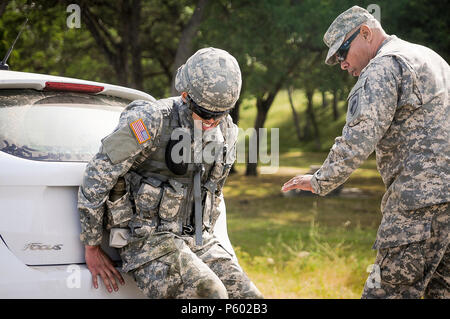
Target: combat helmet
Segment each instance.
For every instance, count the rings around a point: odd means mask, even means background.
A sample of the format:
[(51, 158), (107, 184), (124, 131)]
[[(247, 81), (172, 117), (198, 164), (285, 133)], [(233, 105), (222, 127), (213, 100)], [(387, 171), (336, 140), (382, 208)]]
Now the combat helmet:
[(191, 99), (199, 106), (211, 112), (224, 112), (233, 108), (239, 97), (242, 84), (241, 72), (238, 63), (234, 57), (224, 50), (210, 47), (199, 50), (186, 61), (186, 63), (179, 67), (175, 79), (175, 87), (178, 92), (187, 92)]

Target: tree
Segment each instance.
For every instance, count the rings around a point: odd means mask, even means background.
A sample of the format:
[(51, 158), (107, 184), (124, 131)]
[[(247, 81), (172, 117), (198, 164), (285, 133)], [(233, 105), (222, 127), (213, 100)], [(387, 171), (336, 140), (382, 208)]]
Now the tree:
[[(345, 99), (355, 80), (336, 68), (325, 66), (322, 59), (328, 48), (323, 43), (322, 38), (329, 25), (339, 14), (353, 5), (353, 1), (311, 0), (215, 0), (120, 0), (112, 2), (104, 0), (78, 1), (82, 8), (81, 29), (69, 29), (66, 24), (68, 0), (35, 1), (31, 0), (10, 0), (0, 2), (0, 51), (6, 54), (26, 16), (29, 21), (8, 62), (15, 70), (62, 75), (131, 86), (148, 92), (157, 98), (166, 96), (170, 90), (176, 68), (196, 49), (207, 46), (213, 46), (225, 49), (238, 59), (244, 79), (240, 98), (255, 97), (255, 106), (258, 113), (254, 124), (255, 130), (263, 127), (275, 97), (280, 90), (292, 86), (310, 93), (317, 89), (333, 94), (333, 112), (335, 120), (339, 117), (338, 100)], [(450, 49), (449, 21), (446, 17), (446, 3), (435, 0), (404, 0), (394, 1), (380, 0), (381, 22), (387, 33), (397, 35), (406, 40), (426, 45), (436, 51), (448, 60)], [(256, 174), (257, 163), (247, 166), (247, 174)], [(309, 125), (313, 125), (314, 106), (309, 108)], [(236, 122), (239, 116), (239, 100), (232, 114)], [(311, 60), (318, 54), (323, 56), (316, 64), (311, 64)], [(372, 1), (366, 1), (359, 6), (366, 7)]]
[(302, 142), (303, 138), (303, 135), (301, 131), (301, 127), (299, 119), (299, 117), (295, 108), (293, 98), (293, 93), (294, 87), (291, 85), (290, 84), (287, 90), (288, 92), (288, 97), (293, 116), (293, 122), (295, 127), (297, 138), (299, 142)]
[[(175, 78), (178, 67), (185, 63), (185, 62), (193, 53), (193, 40), (195, 37), (200, 24), (201, 24), (204, 13), (208, 0), (199, 0), (189, 21), (183, 29), (180, 38), (174, 61), (172, 71), (172, 79), (173, 79)], [(174, 85), (174, 81), (172, 80), (171, 83), (171, 95), (176, 96), (177, 92)]]
[(394, 34), (405, 40), (423, 45), (432, 49), (442, 56), (446, 61), (450, 61), (450, 34), (448, 31), (450, 28), (450, 21), (448, 18), (448, 2), (436, 0), (400, 0), (396, 1), (380, 0), (378, 4), (381, 10), (381, 23), (387, 34)]
[[(191, 42), (202, 16), (207, 0), (200, 0), (197, 7), (193, 1), (135, 0), (122, 0), (114, 2), (103, 0), (80, 1), (84, 22), (101, 51), (114, 71), (116, 82), (121, 85), (148, 91), (153, 95), (162, 97), (168, 94), (170, 85), (173, 81), (174, 67), (179, 61), (187, 59), (191, 52)], [(64, 1), (67, 5), (71, 0)]]
[[(257, 115), (255, 120), (254, 127), (257, 133), (264, 125), (268, 112), (277, 94), (297, 71), (302, 60), (309, 58), (310, 53), (319, 53), (324, 50), (321, 37), (316, 30), (324, 29), (322, 12), (321, 8), (322, 4), (316, 1), (284, 1), (266, 0), (257, 2), (241, 0), (231, 3), (222, 0), (215, 5), (219, 14), (211, 15), (202, 27), (202, 37), (203, 43), (211, 43), (229, 48), (230, 52), (237, 57), (243, 71), (245, 91), (242, 95), (246, 96), (250, 95), (256, 98)], [(257, 175), (257, 163), (247, 163), (246, 175)], [(259, 150), (259, 141), (257, 136), (257, 145)]]
[(2, 16), (6, 8), (6, 5), (7, 7), (9, 1), (5, 0), (1, 2), (0, 5), (0, 17)]
[[(96, 1), (80, 1), (81, 11), (83, 15), (83, 20), (98, 45), (115, 71), (118, 84), (125, 86), (129, 86), (129, 63), (128, 63), (130, 48), (133, 54), (131, 55), (133, 62), (132, 74), (133, 81), (132, 86), (142, 89), (142, 83), (141, 52), (139, 40), (139, 34), (140, 6), (141, 4), (139, 0), (127, 1), (129, 0), (123, 0), (116, 2), (117, 6), (112, 5), (110, 2), (98, 0)], [(114, 12), (119, 14), (111, 14)]]

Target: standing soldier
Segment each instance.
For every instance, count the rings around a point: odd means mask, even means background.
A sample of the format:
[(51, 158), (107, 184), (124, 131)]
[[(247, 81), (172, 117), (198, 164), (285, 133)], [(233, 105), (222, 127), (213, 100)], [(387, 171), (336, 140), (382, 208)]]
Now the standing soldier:
[(98, 287), (97, 275), (100, 275), (109, 291), (118, 289), (117, 280), (123, 284), (123, 279), (110, 260), (100, 247), (104, 224), (110, 231), (110, 246), (120, 248), (123, 272), (131, 272), (139, 288), (150, 298), (262, 298), (261, 294), (243, 271), (230, 253), (225, 250), (213, 233), (215, 223), (220, 213), (218, 207), (222, 197), (222, 188), (236, 155), (237, 128), (228, 114), (238, 100), (241, 87), (241, 71), (235, 58), (225, 51), (212, 48), (198, 50), (178, 71), (174, 83), (181, 96), (159, 100), (155, 102), (134, 101), (122, 112), (117, 128), (108, 136), (104, 138), (99, 152), (87, 165), (79, 195), (78, 207), (80, 212), (82, 229), (80, 237), (85, 246), (86, 263), (92, 274), (94, 287)]
[(383, 215), (374, 246), (378, 251), (374, 267), (364, 287), (362, 298), (450, 298), (449, 205), (450, 194), (449, 101), (450, 75), (449, 65), (437, 54), (428, 48), (404, 41), (393, 35), (388, 37), (377, 20), (364, 9), (355, 5), (337, 17), (324, 35), (324, 41), (329, 48), (325, 62), (331, 65), (339, 63), (342, 69), (359, 78), (349, 95), (347, 116), (341, 137), (337, 138), (327, 158), (319, 170), (313, 175), (300, 175), (293, 178), (282, 187), (283, 192), (295, 188), (325, 195), (346, 181), (350, 174), (375, 150), (378, 169), (387, 188), (380, 207)]

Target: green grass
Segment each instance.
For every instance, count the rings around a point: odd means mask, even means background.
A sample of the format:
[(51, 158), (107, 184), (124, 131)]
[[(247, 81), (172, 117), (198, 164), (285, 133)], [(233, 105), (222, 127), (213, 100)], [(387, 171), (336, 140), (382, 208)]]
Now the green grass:
[[(297, 142), (286, 93), (282, 92), (276, 99), (267, 119), (266, 127), (280, 127), (280, 166), (276, 174), (262, 174), (257, 177), (244, 177), (245, 164), (236, 165), (237, 173), (229, 177), (224, 189), (228, 222), (228, 233), (241, 265), (266, 298), (360, 298), (364, 283), (368, 275), (366, 268), (374, 262), (376, 252), (371, 249), (381, 217), (379, 209), (381, 198), (384, 192), (384, 186), (376, 169), (376, 163), (373, 155), (358, 169), (354, 172), (344, 186), (344, 191), (357, 187), (361, 193), (357, 195), (319, 197), (315, 196), (285, 197), (281, 192), (281, 186), (293, 176), (306, 173), (310, 169), (310, 165), (320, 165), (326, 157), (328, 148), (332, 145), (335, 137), (339, 135), (345, 120), (345, 114), (341, 107), (341, 118), (335, 122), (331, 121), (330, 108), (318, 111), (318, 119), (327, 125), (321, 125), (321, 139), (323, 152), (311, 152), (312, 144)], [(254, 100), (247, 100), (242, 103), (240, 127), (244, 129), (252, 127), (255, 115)], [(306, 100), (301, 92), (296, 91), (294, 97), (295, 103), (300, 115), (304, 112)], [(314, 102), (319, 105), (321, 101), (317, 95)]]
[(230, 177), (224, 190), (226, 200), (229, 237), (237, 252), (240, 264), (267, 298), (359, 298), (367, 275), (366, 267), (374, 262), (375, 252), (371, 250), (380, 216), (378, 209), (381, 195), (377, 184), (367, 189), (367, 183), (360, 184), (357, 177), (348, 181), (349, 186), (365, 189), (365, 198), (317, 197), (283, 197), (280, 191), (281, 185), (291, 176), (283, 175), (262, 175), (256, 178), (250, 178), (238, 173)]

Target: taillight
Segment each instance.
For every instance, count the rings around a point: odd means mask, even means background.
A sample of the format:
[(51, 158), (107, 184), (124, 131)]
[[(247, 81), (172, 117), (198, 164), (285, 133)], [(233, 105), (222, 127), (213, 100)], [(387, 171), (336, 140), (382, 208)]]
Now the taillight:
[(75, 92), (94, 93), (98, 93), (104, 90), (103, 86), (90, 85), (86, 84), (67, 83), (61, 82), (48, 82), (50, 81), (46, 82), (44, 90), (59, 91), (70, 91)]

